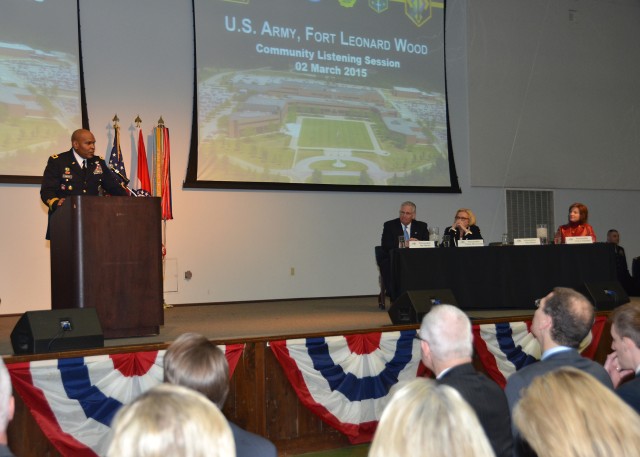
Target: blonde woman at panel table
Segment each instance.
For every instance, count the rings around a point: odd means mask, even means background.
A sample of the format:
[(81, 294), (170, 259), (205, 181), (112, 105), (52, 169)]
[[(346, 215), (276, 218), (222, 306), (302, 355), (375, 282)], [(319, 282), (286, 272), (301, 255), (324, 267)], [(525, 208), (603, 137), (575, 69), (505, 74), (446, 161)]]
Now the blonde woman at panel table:
[(479, 228), (476, 224), (476, 218), (473, 212), (467, 208), (461, 208), (456, 213), (452, 226), (446, 228), (444, 232), (444, 236), (449, 236), (451, 240), (455, 240), (452, 246), (456, 245), (457, 241), (462, 240), (472, 240), (483, 239)]

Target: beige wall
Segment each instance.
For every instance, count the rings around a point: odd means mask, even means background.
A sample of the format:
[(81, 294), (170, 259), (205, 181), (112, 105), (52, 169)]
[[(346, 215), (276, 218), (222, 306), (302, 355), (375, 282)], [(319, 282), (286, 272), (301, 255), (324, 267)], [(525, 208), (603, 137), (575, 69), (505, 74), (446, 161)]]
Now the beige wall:
[[(377, 294), (377, 274), (372, 247), (379, 243), (383, 221), (396, 217), (399, 203), (410, 198), (418, 204), (418, 218), (442, 229), (450, 224), (456, 207), (473, 207), (486, 241), (499, 241), (505, 226), (504, 188), (470, 188), (467, 104), (465, 1), (448, 1), (448, 69), (451, 125), (456, 163), (463, 193), (459, 195), (431, 194), (357, 193), (205, 190), (182, 190), (190, 141), (192, 98), (193, 37), (190, 0), (163, 0), (113, 1), (81, 0), (85, 74), (90, 121), (102, 155), (110, 151), (108, 127), (115, 112), (121, 120), (124, 159), (130, 167), (129, 123), (139, 114), (147, 135), (161, 114), (171, 131), (174, 220), (167, 223), (167, 256), (177, 262), (178, 291), (164, 294), (167, 303), (176, 304), (306, 297), (369, 295)], [(39, 186), (0, 185), (0, 315), (50, 307), (49, 246), (44, 239), (47, 212), (39, 200)], [(640, 254), (640, 241), (633, 238), (640, 219), (637, 210), (638, 192), (572, 191), (560, 190), (555, 193), (556, 221), (564, 220), (567, 206), (576, 199), (590, 206), (591, 222), (602, 239), (611, 224), (619, 229), (629, 256)], [(186, 269), (194, 274), (190, 281), (183, 279)], [(45, 151), (42, 162), (44, 167), (47, 155), (60, 151)], [(290, 275), (290, 267), (295, 267), (295, 276)]]

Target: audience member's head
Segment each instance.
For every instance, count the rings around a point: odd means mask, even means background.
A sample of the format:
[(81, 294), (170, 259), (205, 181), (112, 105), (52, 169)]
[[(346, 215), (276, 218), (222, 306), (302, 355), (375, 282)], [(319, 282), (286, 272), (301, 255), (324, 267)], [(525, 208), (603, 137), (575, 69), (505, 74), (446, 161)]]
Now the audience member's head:
[(6, 431), (9, 423), (13, 417), (15, 405), (14, 404), (14, 398), (12, 394), (12, 386), (9, 373), (3, 361), (0, 357), (0, 444), (7, 444), (7, 438)]
[(607, 243), (619, 244), (619, 232), (615, 229), (609, 229), (607, 233)]
[(161, 384), (144, 393), (132, 402), (121, 409), (114, 418), (113, 425), (114, 436), (107, 453), (108, 457), (165, 457), (170, 456), (193, 457), (224, 457), (235, 456), (235, 445), (231, 430), (225, 418), (216, 405), (199, 393), (185, 387), (167, 384)]
[(421, 340), (422, 358), (423, 363), (437, 375), (443, 370), (449, 367), (470, 362), (473, 351), (473, 338), (471, 322), (465, 313), (458, 308), (449, 304), (435, 305), (423, 318), (421, 326), (418, 333)]
[(179, 336), (167, 349), (164, 356), (164, 380), (169, 383), (188, 387), (203, 394), (222, 409), (229, 391), (229, 367), (224, 353), (214, 344), (209, 341), (202, 335), (194, 333), (186, 333)]
[(409, 457), (413, 456), (484, 457), (495, 455), (473, 409), (467, 404), (456, 390), (446, 385), (437, 385), (435, 381), (424, 378), (417, 378), (406, 383), (395, 392), (382, 415), (369, 452), (369, 457)]
[(617, 354), (617, 362), (620, 369), (626, 369), (637, 370), (640, 365), (640, 303), (630, 302), (615, 309), (610, 318), (611, 322), (612, 348)]
[(587, 206), (581, 203), (576, 202), (572, 204), (569, 208), (569, 214), (568, 218), (570, 223), (579, 224), (584, 224), (588, 222), (588, 210)]
[(636, 457), (640, 455), (640, 416), (626, 404), (612, 391), (586, 372), (570, 367), (564, 367), (535, 378), (525, 390), (514, 411), (513, 419), (523, 438), (540, 457)]
[(587, 336), (593, 325), (595, 313), (593, 306), (585, 296), (574, 290), (569, 288), (555, 287), (552, 292), (537, 302), (538, 307), (534, 314), (531, 331), (540, 343), (543, 351), (555, 346), (565, 346), (577, 349), (583, 339)]

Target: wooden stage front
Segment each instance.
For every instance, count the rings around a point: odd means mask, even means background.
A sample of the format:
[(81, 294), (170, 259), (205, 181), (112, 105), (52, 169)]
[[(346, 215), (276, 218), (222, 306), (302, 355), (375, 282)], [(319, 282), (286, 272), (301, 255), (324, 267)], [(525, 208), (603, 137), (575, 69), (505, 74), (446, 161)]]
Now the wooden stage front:
[[(246, 303), (182, 306), (165, 309), (165, 323), (158, 336), (105, 340), (105, 348), (28, 356), (13, 356), (9, 335), (19, 316), (0, 316), (0, 352), (7, 364), (40, 360), (162, 350), (179, 335), (185, 332), (199, 332), (217, 344), (244, 344), (244, 350), (231, 380), (231, 390), (223, 411), (229, 419), (246, 429), (264, 436), (275, 442), (281, 456), (295, 455), (310, 451), (349, 446), (349, 440), (302, 405), (269, 346), (269, 341), (337, 335), (347, 335), (415, 329), (419, 325), (393, 326), (387, 313), (378, 309), (377, 296), (271, 301)], [(21, 399), (16, 395), (16, 415), (9, 428), (9, 442), (15, 454), (21, 456), (57, 456), (61, 455), (47, 440)], [(469, 311), (474, 324), (523, 321), (530, 319), (534, 309), (529, 312), (520, 310)], [(595, 359), (603, 363), (610, 348), (609, 327), (603, 332)]]

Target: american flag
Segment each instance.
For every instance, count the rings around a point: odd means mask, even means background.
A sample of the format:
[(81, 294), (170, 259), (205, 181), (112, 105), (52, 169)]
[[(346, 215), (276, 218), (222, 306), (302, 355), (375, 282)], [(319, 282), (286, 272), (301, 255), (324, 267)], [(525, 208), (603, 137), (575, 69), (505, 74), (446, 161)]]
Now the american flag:
[(120, 144), (120, 140), (119, 131), (120, 127), (116, 125), (115, 128), (115, 132), (114, 141), (112, 149), (109, 160), (109, 168), (114, 170), (118, 172), (121, 176), (116, 175), (120, 181), (123, 181), (122, 176), (126, 182), (127, 180), (127, 176), (122, 154)]

